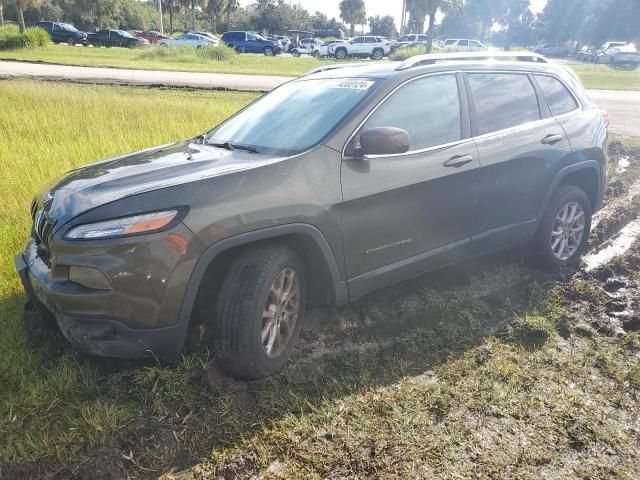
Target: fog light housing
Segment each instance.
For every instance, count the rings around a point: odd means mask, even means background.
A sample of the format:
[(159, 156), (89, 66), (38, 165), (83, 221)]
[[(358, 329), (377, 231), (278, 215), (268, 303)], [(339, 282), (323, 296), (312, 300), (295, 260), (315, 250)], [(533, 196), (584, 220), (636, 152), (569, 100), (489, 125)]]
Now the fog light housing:
[(86, 288), (98, 290), (110, 290), (111, 286), (107, 278), (104, 273), (97, 269), (88, 267), (70, 266), (68, 274), (69, 281), (76, 283)]

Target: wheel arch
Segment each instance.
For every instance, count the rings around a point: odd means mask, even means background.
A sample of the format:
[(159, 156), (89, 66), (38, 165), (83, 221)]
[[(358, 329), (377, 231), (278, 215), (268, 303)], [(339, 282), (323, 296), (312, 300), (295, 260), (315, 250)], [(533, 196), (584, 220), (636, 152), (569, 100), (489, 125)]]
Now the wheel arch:
[[(326, 238), (318, 229), (311, 225), (298, 223), (276, 226), (236, 235), (217, 242), (207, 248), (198, 259), (187, 285), (178, 320), (181, 338), (176, 339), (182, 347), (197, 304), (202, 285), (215, 288), (216, 282), (221, 281), (224, 274), (239, 251), (249, 247), (277, 240), (292, 248), (300, 255), (310, 272), (310, 304), (342, 304), (347, 302), (348, 298), (347, 282), (341, 277), (337, 261)], [(212, 271), (219, 273), (218, 278), (207, 277)]]
[(596, 160), (586, 160), (565, 167), (559, 171), (546, 194), (538, 216), (540, 220), (545, 212), (555, 193), (561, 185), (573, 185), (584, 190), (590, 201), (593, 213), (600, 209), (603, 195), (602, 188), (602, 175), (600, 163)]

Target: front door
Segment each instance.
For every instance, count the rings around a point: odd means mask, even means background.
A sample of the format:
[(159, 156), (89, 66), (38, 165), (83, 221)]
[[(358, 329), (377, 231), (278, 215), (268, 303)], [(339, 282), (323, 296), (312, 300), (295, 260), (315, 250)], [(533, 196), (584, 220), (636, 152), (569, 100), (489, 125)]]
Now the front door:
[[(466, 102), (461, 102), (461, 82), (454, 73), (416, 78), (403, 85), (384, 101), (364, 123), (347, 147), (342, 167), (343, 211), (343, 229), (346, 267), (351, 296), (359, 296), (389, 283), (413, 276), (431, 268), (462, 257), (469, 246), (475, 211), (478, 158), (474, 142), (470, 139)], [(408, 153), (388, 156), (350, 157), (348, 153), (359, 145), (359, 133), (375, 127), (394, 127), (404, 129), (409, 133), (411, 144)]]
[(472, 96), (471, 109), (480, 162), (478, 200), (478, 212), (473, 240), (474, 250), (487, 251), (528, 240), (534, 234), (544, 198), (561, 164), (571, 152), (571, 145), (562, 127), (546, 110), (543, 98), (539, 100), (531, 77), (525, 73), (468, 73), (468, 82)]

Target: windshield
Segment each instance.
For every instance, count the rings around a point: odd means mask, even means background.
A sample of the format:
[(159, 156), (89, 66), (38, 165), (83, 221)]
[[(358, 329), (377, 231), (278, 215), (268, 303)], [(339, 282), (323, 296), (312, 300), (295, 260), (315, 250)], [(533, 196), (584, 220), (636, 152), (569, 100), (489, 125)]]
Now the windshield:
[(132, 35), (125, 31), (119, 30), (117, 30), (122, 36), (130, 38), (135, 38)]
[(229, 143), (253, 148), (260, 153), (288, 155), (298, 153), (314, 146), (324, 139), (355, 106), (370, 93), (375, 82), (367, 79), (320, 79), (316, 80), (299, 80), (285, 84), (261, 98), (207, 134), (205, 142), (218, 144)]
[(261, 40), (268, 41), (265, 37), (260, 34), (256, 33), (255, 35), (258, 40)]
[(78, 31), (74, 26), (67, 24), (61, 24), (64, 30), (73, 32), (77, 32)]

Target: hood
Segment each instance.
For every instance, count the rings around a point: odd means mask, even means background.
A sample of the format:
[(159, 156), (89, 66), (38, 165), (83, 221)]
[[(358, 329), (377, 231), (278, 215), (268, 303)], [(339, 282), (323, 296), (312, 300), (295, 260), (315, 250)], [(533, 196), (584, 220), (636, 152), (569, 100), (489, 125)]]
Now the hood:
[(59, 227), (71, 219), (96, 207), (130, 196), (239, 171), (246, 170), (281, 161), (283, 157), (268, 156), (239, 150), (234, 151), (188, 142), (180, 142), (139, 151), (92, 164), (72, 171), (43, 190), (34, 201), (32, 213), (43, 209), (47, 217)]

